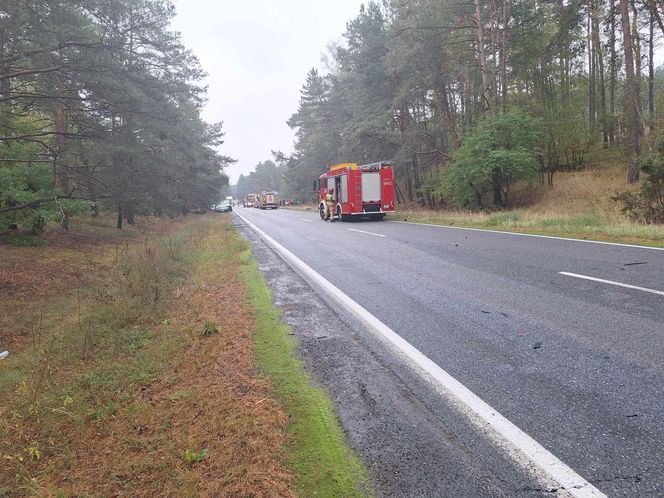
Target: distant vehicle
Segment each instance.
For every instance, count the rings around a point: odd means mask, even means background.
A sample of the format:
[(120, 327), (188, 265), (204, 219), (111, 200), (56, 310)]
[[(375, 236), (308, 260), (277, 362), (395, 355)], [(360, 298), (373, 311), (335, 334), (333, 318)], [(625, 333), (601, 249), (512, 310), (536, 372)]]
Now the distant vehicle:
[(314, 183), (314, 190), (318, 192), (319, 202), (319, 211), (321, 219), (325, 219), (326, 212), (325, 199), (330, 188), (334, 188), (335, 204), (334, 215), (340, 220), (348, 220), (352, 218), (365, 218), (377, 220), (383, 219), (387, 213), (395, 213), (395, 190), (393, 165), (389, 162), (383, 161), (370, 164), (360, 165), (353, 163), (344, 163), (333, 166)]
[(253, 193), (249, 193), (245, 195), (243, 202), (243, 206), (246, 207), (254, 207), (257, 203), (256, 194)]
[(230, 203), (228, 201), (224, 200), (219, 204), (215, 206), (214, 211), (220, 213), (228, 213), (232, 212), (232, 207)]
[(279, 205), (279, 198), (277, 192), (264, 192), (259, 193), (258, 204), (259, 209), (277, 209)]

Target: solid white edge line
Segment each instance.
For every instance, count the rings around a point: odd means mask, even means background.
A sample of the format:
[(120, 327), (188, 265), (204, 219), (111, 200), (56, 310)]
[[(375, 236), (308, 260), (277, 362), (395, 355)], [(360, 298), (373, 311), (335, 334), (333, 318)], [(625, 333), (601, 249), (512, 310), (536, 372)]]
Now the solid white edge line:
[(388, 223), (394, 223), (425, 226), (449, 229), (463, 230), (495, 233), (518, 236), (543, 238), (548, 239), (596, 244), (651, 250), (664, 251), (664, 247), (657, 247), (641, 245), (609, 242), (574, 238), (524, 233), (494, 230), (477, 228), (446, 225), (441, 225), (429, 223), (409, 222), (394, 220), (387, 220)]
[(347, 230), (361, 233), (368, 234), (375, 236), (382, 237), (386, 237), (386, 235), (375, 233), (367, 231), (360, 230), (351, 228), (347, 229)]
[(310, 282), (324, 291), (373, 332), (377, 337), (398, 351), (410, 361), (410, 367), (414, 367), (426, 379), (431, 380), (478, 417), (500, 435), (528, 460), (536, 465), (552, 479), (573, 496), (581, 498), (590, 497), (605, 497), (605, 495), (536, 441), (476, 395), (455, 378), (436, 364), (390, 328), (284, 247), (240, 214), (237, 215), (287, 263)]
[(578, 274), (567, 272), (559, 272), (559, 274), (576, 278), (603, 283), (607, 284), (641, 291), (645, 292), (664, 296), (664, 291), (662, 291), (646, 288), (604, 279)]

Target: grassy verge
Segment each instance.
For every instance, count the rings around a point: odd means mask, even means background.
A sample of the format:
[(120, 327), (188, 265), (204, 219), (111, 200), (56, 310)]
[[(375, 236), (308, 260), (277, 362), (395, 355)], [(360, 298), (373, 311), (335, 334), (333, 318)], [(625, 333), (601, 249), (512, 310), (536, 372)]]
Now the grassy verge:
[(289, 437), (287, 445), (291, 459), (291, 464), (296, 476), (296, 488), (300, 496), (350, 497), (370, 495), (368, 475), (360, 460), (346, 445), (343, 431), (339, 424), (331, 402), (323, 390), (312, 386), (311, 380), (304, 370), (302, 362), (293, 353), (294, 343), (289, 333), (290, 328), (281, 321), (280, 314), (273, 306), (270, 292), (253, 262), (248, 262), (245, 268), (245, 279), (248, 285), (251, 302), (256, 314), (255, 355), (260, 371), (272, 379), (275, 394), (291, 417), (287, 430)]
[(49, 320), (19, 349), (0, 363), (0, 434), (0, 452), (3, 464), (0, 468), (0, 495), (15, 496), (151, 495), (172, 496), (289, 496), (292, 485), (292, 473), (284, 466), (283, 433), (286, 415), (272, 396), (268, 379), (256, 379), (252, 350), (252, 318), (239, 273), (239, 255), (245, 248), (226, 219), (220, 217), (191, 219), (155, 236), (134, 240), (112, 250), (97, 248), (112, 257), (107, 266), (99, 268), (78, 291), (51, 299)]
[(664, 247), (664, 226), (638, 224), (616, 219), (612, 216), (588, 213), (562, 217), (545, 213), (539, 213), (527, 210), (512, 210), (493, 213), (477, 212), (435, 211), (411, 210), (399, 210), (396, 214), (387, 216), (389, 220), (414, 222), (514, 232), (623, 243), (660, 247)]
[[(0, 342), (12, 345), (10, 359), (0, 360), (0, 496), (91, 496), (134, 495), (189, 496), (292, 496), (295, 489), (305, 495), (336, 496), (357, 494), (361, 465), (340, 460), (349, 454), (329, 401), (322, 392), (296, 383), (298, 403), (284, 402), (282, 387), (289, 378), (307, 379), (297, 361), (281, 372), (282, 376), (257, 375), (253, 341), (263, 344), (262, 358), (275, 347), (282, 356), (284, 342), (266, 343), (259, 341), (267, 319), (274, 330), (284, 330), (269, 300), (252, 303), (258, 295), (269, 295), (259, 276), (253, 275), (248, 289), (245, 277), (256, 268), (248, 260), (247, 244), (239, 238), (227, 216), (209, 216), (154, 224), (148, 233), (104, 237), (107, 228), (102, 220), (80, 232), (70, 231), (64, 244), (47, 239), (47, 245), (29, 248), (0, 247), (0, 300), (6, 329), (0, 332)], [(23, 313), (32, 307), (41, 310), (24, 319)], [(305, 459), (325, 465), (307, 465)]]

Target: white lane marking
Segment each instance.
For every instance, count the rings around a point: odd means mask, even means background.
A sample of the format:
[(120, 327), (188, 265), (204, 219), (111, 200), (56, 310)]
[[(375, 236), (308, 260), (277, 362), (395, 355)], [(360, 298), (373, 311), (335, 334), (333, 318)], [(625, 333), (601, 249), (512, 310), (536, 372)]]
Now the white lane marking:
[(588, 243), (642, 249), (664, 251), (664, 247), (655, 247), (642, 245), (619, 243), (600, 241), (572, 238), (523, 233), (484, 229), (467, 227), (462, 227), (447, 225), (441, 225), (426, 223), (410, 222), (406, 222), (394, 220), (389, 220), (388, 223), (395, 223), (426, 226), (449, 229), (463, 230), (485, 232), (511, 235), (529, 237), (534, 237), (558, 240)]
[(576, 278), (608, 284), (641, 291), (664, 296), (664, 291), (662, 291), (646, 288), (604, 279), (578, 274), (567, 272), (559, 272), (559, 274)]
[[(256, 233), (287, 263), (313, 285), (324, 291), (373, 332), (376, 337), (398, 352), (407, 362), (409, 366), (415, 370), (426, 380), (431, 381), (450, 398), (460, 404), (478, 420), (472, 421), (483, 428), (487, 425), (503, 438), (502, 442), (511, 444), (510, 455), (527, 469), (533, 464), (537, 465), (549, 478), (554, 480), (571, 495), (579, 498), (592, 497), (606, 497), (605, 495), (536, 441), (476, 395), (455, 378), (436, 364), (390, 328), (284, 247), (241, 215), (237, 214)], [(519, 458), (514, 453), (518, 452)]]
[(368, 234), (380, 237), (386, 237), (386, 235), (379, 234), (367, 231), (366, 231), (355, 229), (350, 228), (347, 230), (352, 231), (367, 234)]
[(312, 223), (313, 221), (311, 220), (300, 218), (301, 221)]

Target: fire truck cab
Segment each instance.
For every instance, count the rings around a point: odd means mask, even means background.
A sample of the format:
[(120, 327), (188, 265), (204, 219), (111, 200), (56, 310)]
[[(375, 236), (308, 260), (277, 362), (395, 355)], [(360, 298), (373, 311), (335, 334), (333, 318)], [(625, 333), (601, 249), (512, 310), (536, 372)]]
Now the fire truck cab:
[(383, 219), (387, 213), (395, 212), (395, 190), (393, 165), (389, 162), (383, 161), (364, 165), (359, 165), (355, 163), (345, 163), (334, 165), (314, 183), (314, 190), (318, 192), (319, 198), (319, 211), (321, 219), (325, 219), (326, 210), (325, 199), (330, 188), (334, 188), (335, 206), (334, 213), (338, 220), (348, 220), (354, 218), (365, 218), (377, 220)]

